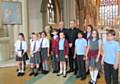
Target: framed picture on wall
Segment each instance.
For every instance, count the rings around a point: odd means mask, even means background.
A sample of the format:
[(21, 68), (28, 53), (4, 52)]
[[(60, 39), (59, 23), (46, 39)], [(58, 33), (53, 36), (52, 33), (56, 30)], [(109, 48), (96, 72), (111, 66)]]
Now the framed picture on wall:
[(22, 6), (21, 2), (5, 1), (4, 0), (1, 4), (1, 9), (2, 13), (1, 11), (2, 15), (2, 24), (9, 25), (21, 25), (22, 23), (22, 8), (21, 4)]

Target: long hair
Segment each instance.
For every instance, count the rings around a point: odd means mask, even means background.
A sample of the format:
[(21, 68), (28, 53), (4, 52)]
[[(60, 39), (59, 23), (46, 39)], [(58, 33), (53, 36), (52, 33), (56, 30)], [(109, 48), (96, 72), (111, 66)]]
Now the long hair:
[[(98, 41), (99, 39), (99, 33), (97, 29), (93, 29), (92, 34), (95, 30), (96, 34), (96, 37)], [(92, 38), (90, 39), (93, 39), (93, 35)]]

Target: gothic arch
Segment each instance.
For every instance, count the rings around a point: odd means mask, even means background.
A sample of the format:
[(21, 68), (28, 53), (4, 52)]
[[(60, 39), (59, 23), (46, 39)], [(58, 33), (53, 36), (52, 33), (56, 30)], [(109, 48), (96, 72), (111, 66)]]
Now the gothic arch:
[[(41, 7), (40, 13), (41, 12), (42, 13), (43, 27), (46, 25), (48, 25), (47, 9), (48, 1), (48, 0), (42, 0)], [(59, 22), (61, 19), (61, 14), (60, 5), (60, 1), (58, 0), (53, 0), (53, 1), (55, 8), (55, 23)]]

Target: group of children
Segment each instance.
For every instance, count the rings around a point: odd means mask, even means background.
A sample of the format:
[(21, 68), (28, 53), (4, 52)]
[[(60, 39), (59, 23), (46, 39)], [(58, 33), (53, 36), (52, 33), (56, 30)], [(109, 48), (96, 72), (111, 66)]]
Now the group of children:
[[(78, 32), (77, 37), (78, 37), (75, 41), (75, 49), (73, 59), (76, 59), (77, 63), (77, 79), (78, 77), (82, 80), (84, 80), (86, 77), (86, 67), (90, 68), (89, 69), (91, 79), (89, 82), (89, 84), (96, 84), (96, 82), (99, 70), (103, 64), (104, 68), (104, 72), (105, 76), (106, 84), (114, 84), (118, 84), (118, 72), (119, 58), (120, 46), (118, 42), (116, 41), (115, 40), (115, 32), (116, 31), (112, 30), (107, 31), (107, 37), (106, 41), (102, 43), (100, 39), (99, 38), (99, 34), (97, 30), (95, 29), (94, 28), (89, 36), (91, 37), (89, 39), (85, 39), (84, 37), (84, 33), (82, 32)], [(30, 63), (31, 71), (29, 75), (32, 76), (32, 75), (37, 76), (38, 74), (39, 68), (42, 67), (42, 69), (43, 73), (47, 73), (50, 71), (49, 62), (49, 57), (52, 56), (52, 65), (53, 73), (57, 73), (57, 77), (58, 76), (64, 75), (62, 76), (65, 77), (67, 76), (67, 66), (69, 66), (68, 63), (66, 63), (69, 58), (69, 45), (68, 41), (65, 37), (65, 34), (62, 32), (61, 31), (58, 35), (58, 32), (55, 28), (52, 33), (53, 36), (52, 36), (51, 40), (48, 39), (46, 33), (44, 32), (38, 33), (40, 34), (33, 33), (31, 37), (29, 51), (30, 49)], [(26, 58), (25, 59), (25, 54), (27, 51), (27, 44), (25, 40), (24, 36), (21, 32), (18, 36), (18, 41), (16, 41), (15, 45), (16, 59), (18, 67), (17, 77), (18, 76), (24, 75), (24, 69)], [(103, 53), (102, 51), (103, 49)], [(112, 81), (111, 79), (112, 77)]]

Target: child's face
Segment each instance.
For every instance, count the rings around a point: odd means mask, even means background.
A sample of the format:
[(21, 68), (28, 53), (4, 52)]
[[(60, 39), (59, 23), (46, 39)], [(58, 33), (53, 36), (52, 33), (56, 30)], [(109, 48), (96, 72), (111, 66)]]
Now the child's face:
[(107, 40), (111, 41), (112, 40), (113, 40), (115, 36), (114, 36), (111, 34), (107, 34)]
[(57, 35), (57, 32), (55, 31), (53, 31), (53, 35)]
[(38, 38), (41, 38), (41, 34), (38, 34)]
[(82, 38), (83, 37), (81, 33), (78, 33), (78, 38)]
[(95, 31), (92, 32), (92, 37), (95, 38), (97, 37), (97, 32)]
[(60, 33), (60, 38), (63, 39), (64, 38), (64, 34), (62, 33)]
[(33, 39), (34, 41), (37, 40), (37, 35), (33, 35)]
[(19, 34), (18, 38), (21, 42), (23, 39), (24, 38), (20, 35)]
[(42, 38), (45, 38), (45, 34), (43, 32), (41, 35)]
[(87, 32), (91, 32), (91, 27), (88, 26), (87, 28)]

